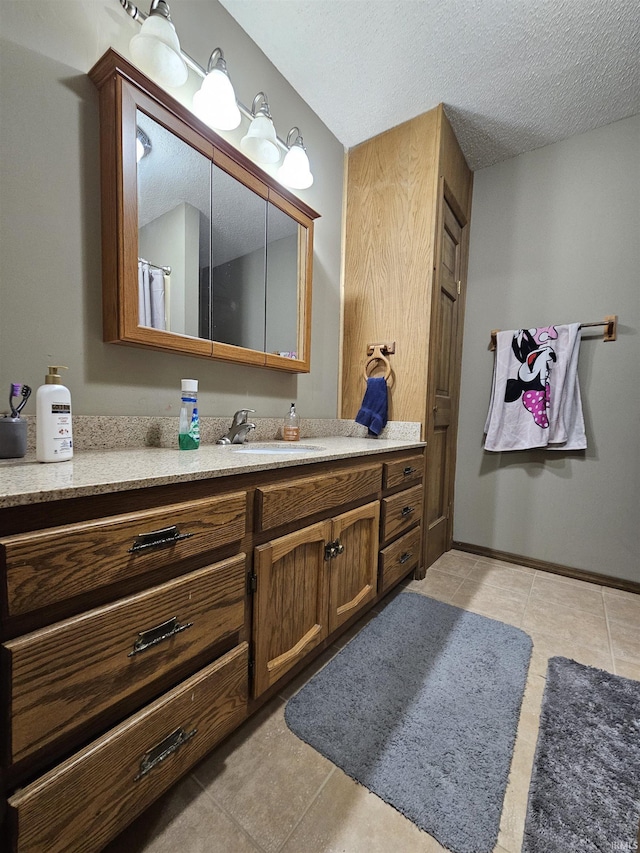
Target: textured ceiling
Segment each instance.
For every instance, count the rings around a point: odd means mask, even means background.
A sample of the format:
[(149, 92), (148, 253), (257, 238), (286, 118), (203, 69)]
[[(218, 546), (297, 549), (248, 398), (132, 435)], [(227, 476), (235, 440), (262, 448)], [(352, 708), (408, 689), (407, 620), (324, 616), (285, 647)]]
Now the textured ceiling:
[[(525, 152), (640, 112), (640, 2), (631, 0), (219, 0), (339, 140), (348, 148), (443, 102), (470, 167), (475, 170)], [(314, 142), (302, 131), (311, 152)]]

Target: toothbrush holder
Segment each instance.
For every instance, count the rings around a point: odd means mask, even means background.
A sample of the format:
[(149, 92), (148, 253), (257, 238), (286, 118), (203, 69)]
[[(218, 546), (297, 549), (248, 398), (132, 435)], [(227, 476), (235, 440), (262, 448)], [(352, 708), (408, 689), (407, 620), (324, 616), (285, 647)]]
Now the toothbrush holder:
[(19, 458), (24, 457), (27, 451), (27, 423), (26, 419), (6, 416), (0, 419), (0, 458)]

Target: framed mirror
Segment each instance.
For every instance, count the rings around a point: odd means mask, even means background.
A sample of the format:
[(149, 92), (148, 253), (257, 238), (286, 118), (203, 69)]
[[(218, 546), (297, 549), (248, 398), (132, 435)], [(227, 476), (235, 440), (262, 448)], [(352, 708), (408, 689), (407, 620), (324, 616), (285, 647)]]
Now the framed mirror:
[(314, 220), (317, 214), (220, 137), (119, 55), (110, 49), (89, 73), (100, 93), (103, 249), (103, 324), (104, 340), (296, 372), (310, 371), (310, 318)]

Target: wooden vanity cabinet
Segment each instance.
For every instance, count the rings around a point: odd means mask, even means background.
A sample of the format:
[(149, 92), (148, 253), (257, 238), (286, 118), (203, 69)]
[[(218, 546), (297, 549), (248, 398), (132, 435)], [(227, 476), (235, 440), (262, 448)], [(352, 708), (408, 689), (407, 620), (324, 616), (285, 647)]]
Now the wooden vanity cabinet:
[(410, 459), (384, 464), (384, 484), (387, 490), (394, 490), (392, 494), (383, 498), (380, 531), (380, 571), (379, 592), (384, 594), (409, 573), (419, 568), (422, 555), (421, 549), (422, 539), (422, 522), (424, 498), (422, 482), (424, 466), (424, 455), (417, 455)]
[(2, 735), (0, 739), (5, 816), (0, 847), (17, 853), (97, 851), (246, 718), (248, 702), (247, 556), (242, 547), (248, 528), (248, 490), (231, 488), (201, 497), (204, 488), (190, 484), (35, 506), (15, 523), (23, 530), (11, 534), (9, 521), (17, 514), (0, 511)]
[[(257, 525), (263, 529), (303, 518), (315, 512), (326, 512), (328, 518), (297, 531), (271, 540), (255, 549), (253, 582), (255, 586), (253, 633), (254, 651), (253, 696), (259, 697), (360, 612), (419, 566), (421, 555), (421, 523), (423, 503), (424, 452), (413, 452), (388, 461), (257, 489)], [(342, 513), (334, 513), (340, 502), (360, 501), (362, 505)]]
[[(0, 509), (0, 661), (2, 688), (0, 847), (15, 853), (96, 853), (269, 697), (269, 688), (291, 676), (418, 564), (419, 543), (417, 514), (396, 523), (405, 506), (418, 505), (424, 457), (419, 449), (272, 470), (35, 505), (26, 513), (20, 508)], [(407, 559), (409, 540), (417, 556)]]
[[(320, 514), (327, 516), (324, 520), (271, 540), (255, 548), (253, 581), (255, 588), (253, 633), (254, 647), (254, 696), (259, 696), (302, 660), (334, 631), (375, 597), (377, 592), (377, 552), (379, 521), (379, 499), (382, 483), (382, 464), (378, 461), (262, 487), (257, 489), (257, 526), (262, 530), (276, 529), (288, 522), (300, 522)], [(358, 502), (367, 504), (342, 513), (336, 513), (337, 508)]]
[(347, 620), (375, 598), (377, 590), (377, 561), (379, 504), (377, 500), (358, 508), (271, 541), (254, 549), (255, 615), (253, 626), (254, 650), (254, 695), (258, 696), (278, 680)]

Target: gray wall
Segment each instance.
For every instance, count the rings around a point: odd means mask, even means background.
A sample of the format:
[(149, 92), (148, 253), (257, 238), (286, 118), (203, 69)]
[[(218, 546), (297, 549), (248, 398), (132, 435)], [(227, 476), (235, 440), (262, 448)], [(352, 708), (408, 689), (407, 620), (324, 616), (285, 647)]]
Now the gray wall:
[[(102, 343), (101, 318), (99, 139), (97, 92), (85, 74), (110, 45), (128, 57), (128, 42), (140, 27), (125, 14), (117, 0), (27, 0), (0, 0), (1, 30), (0, 69), (0, 249), (2, 284), (0, 291), (0, 389), (15, 380), (38, 387), (49, 363), (68, 364), (67, 380), (76, 414), (165, 415), (178, 414), (181, 377), (199, 378), (202, 415), (222, 416), (248, 405), (262, 416), (282, 417), (295, 399), (302, 417), (336, 417), (337, 406), (340, 293), (340, 260), (343, 147), (219, 4), (176, 0), (170, 6), (183, 49), (205, 67), (213, 47), (222, 46), (238, 99), (249, 106), (258, 90), (266, 91), (279, 135), (283, 138), (294, 124), (301, 127), (316, 179), (313, 187), (298, 194), (322, 215), (316, 220), (311, 375), (295, 375)], [(198, 83), (194, 75), (186, 86), (171, 93), (185, 102)], [(245, 119), (239, 130), (225, 136), (237, 145), (247, 126)], [(28, 404), (27, 415), (35, 412), (35, 404)], [(141, 9), (148, 11), (149, 3), (141, 0)]]
[[(640, 365), (640, 115), (481, 170), (475, 176), (463, 359), (454, 534), (455, 540), (640, 582), (640, 400), (638, 376)], [(528, 452), (495, 454), (482, 451), (483, 427), (489, 401), (493, 356), (487, 349), (490, 330), (599, 320), (608, 314), (619, 314), (619, 339), (603, 344), (600, 329), (585, 330), (580, 352), (579, 372), (588, 442), (586, 453)]]

